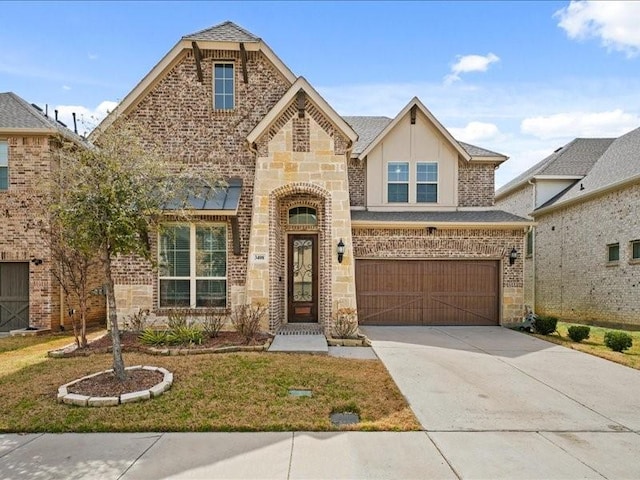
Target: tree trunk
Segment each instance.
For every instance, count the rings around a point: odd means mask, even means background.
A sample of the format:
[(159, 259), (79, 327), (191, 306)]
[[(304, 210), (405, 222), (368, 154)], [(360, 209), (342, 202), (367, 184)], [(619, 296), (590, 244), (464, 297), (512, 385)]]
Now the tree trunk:
[(111, 269), (111, 256), (109, 252), (106, 252), (104, 262), (104, 271), (106, 279), (106, 292), (109, 314), (109, 322), (111, 327), (111, 331), (113, 351), (113, 368), (115, 377), (122, 382), (126, 379), (126, 374), (120, 341), (120, 334), (118, 325), (114, 287)]

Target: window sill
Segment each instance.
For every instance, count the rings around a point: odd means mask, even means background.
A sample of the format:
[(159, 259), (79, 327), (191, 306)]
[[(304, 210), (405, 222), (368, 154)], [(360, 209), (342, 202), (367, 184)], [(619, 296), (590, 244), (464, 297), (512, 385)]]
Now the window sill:
[(640, 265), (640, 259), (630, 259), (628, 262), (628, 264), (633, 265)]
[(608, 267), (618, 267), (620, 262), (618, 261), (608, 261), (605, 266)]

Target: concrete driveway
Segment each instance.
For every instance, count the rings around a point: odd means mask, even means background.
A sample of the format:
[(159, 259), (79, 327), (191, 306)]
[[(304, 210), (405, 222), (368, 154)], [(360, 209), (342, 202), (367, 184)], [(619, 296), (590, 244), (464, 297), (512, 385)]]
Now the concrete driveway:
[(363, 331), (372, 340), (374, 351), (384, 363), (429, 436), (456, 473), (463, 478), (596, 478), (640, 478), (640, 372), (602, 359), (542, 341), (526, 335), (498, 327), (364, 327)]

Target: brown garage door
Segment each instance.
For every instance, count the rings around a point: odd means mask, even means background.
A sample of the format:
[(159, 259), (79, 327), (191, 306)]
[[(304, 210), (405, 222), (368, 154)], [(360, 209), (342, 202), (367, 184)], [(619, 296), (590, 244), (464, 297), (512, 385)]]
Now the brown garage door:
[(356, 283), (359, 321), (364, 325), (497, 325), (499, 314), (499, 262), (482, 260), (475, 261), (397, 260), (356, 260)]

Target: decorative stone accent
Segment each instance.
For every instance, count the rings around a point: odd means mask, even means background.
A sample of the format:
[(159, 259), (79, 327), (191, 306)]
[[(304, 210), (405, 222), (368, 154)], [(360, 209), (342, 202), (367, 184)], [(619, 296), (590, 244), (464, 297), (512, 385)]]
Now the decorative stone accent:
[(62, 403), (79, 406), (101, 407), (110, 406), (116, 406), (120, 404), (137, 402), (160, 396), (172, 386), (173, 380), (173, 374), (162, 367), (144, 366), (139, 365), (128, 367), (124, 370), (137, 370), (141, 369), (163, 373), (163, 380), (150, 389), (123, 394), (118, 397), (90, 397), (67, 392), (69, 387), (82, 381), (91, 378), (108, 373), (114, 372), (111, 369), (89, 375), (66, 384), (59, 387), (57, 397), (58, 403)]

